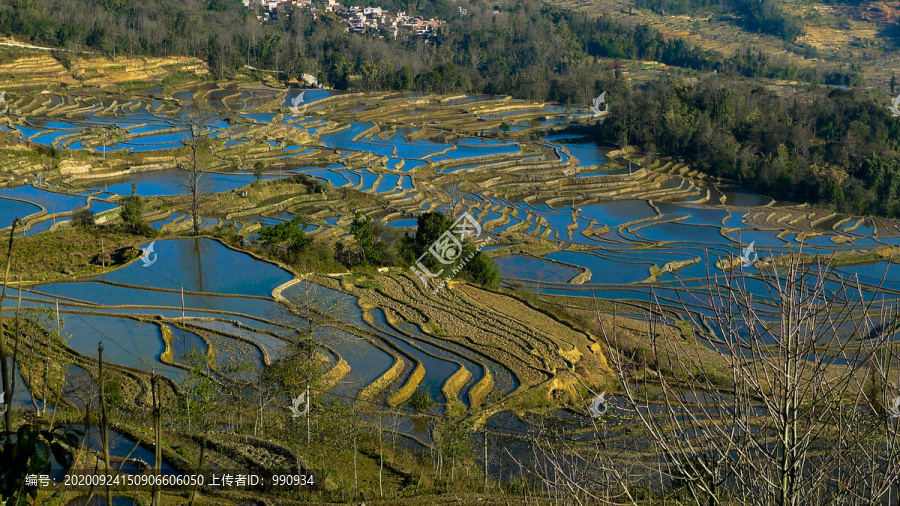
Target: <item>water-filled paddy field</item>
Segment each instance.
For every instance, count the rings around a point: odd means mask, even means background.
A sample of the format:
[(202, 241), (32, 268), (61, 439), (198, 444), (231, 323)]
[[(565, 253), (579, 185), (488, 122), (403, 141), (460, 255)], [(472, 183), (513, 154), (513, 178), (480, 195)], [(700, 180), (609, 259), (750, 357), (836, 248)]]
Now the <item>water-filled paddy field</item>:
[[(780, 230), (741, 226), (741, 209), (762, 208), (774, 202), (766, 197), (733, 188), (708, 188), (709, 200), (701, 205), (685, 205), (667, 201), (651, 206), (652, 198), (621, 198), (576, 206), (550, 205), (543, 210), (523, 204), (503, 203), (471, 192), (469, 205), (488, 210), (484, 215), (486, 221), (496, 221), (493, 232), (502, 234), (512, 228), (522, 233), (596, 248), (589, 254), (569, 255), (578, 267), (589, 268), (596, 278), (615, 283), (633, 283), (647, 278), (641, 275), (647, 264), (639, 256), (625, 261), (605, 255), (604, 248), (628, 249), (629, 244), (642, 246), (657, 244), (660, 249), (693, 248), (695, 252), (715, 250), (716, 258), (751, 242), (764, 254), (799, 247), (798, 242), (779, 235)], [(437, 160), (515, 156), (524, 149), (518, 142), (458, 137), (451, 139), (416, 138), (417, 127), (397, 128), (386, 133), (380, 132), (377, 121), (352, 121), (317, 136), (325, 147), (343, 151), (342, 158), (360, 152), (370, 164), (373, 157), (386, 157), (383, 168), (405, 172)], [(101, 101), (82, 116), (65, 120), (33, 119), (19, 129), (35, 142), (59, 142), (50, 136), (53, 131), (76, 132), (93, 123), (115, 124), (138, 136), (131, 142), (146, 148), (168, 149), (167, 143), (182, 140), (183, 133), (155, 134), (164, 127), (177, 129), (177, 112), (174, 117), (163, 115), (161, 102), (149, 100), (107, 108)], [(301, 171), (336, 186), (377, 193), (416, 192), (413, 178), (381, 174), (340, 164)], [(552, 149), (559, 162), (579, 167), (606, 165), (605, 147), (598, 146), (578, 135), (561, 133), (543, 136), (543, 145)], [(118, 177), (91, 188), (114, 194), (127, 194), (134, 183), (140, 195), (171, 195), (183, 193), (172, 170), (163, 170)], [(278, 115), (246, 111), (251, 104), (235, 92), (206, 90), (206, 98), (217, 104), (217, 116), (210, 126), (225, 131), (244, 121), (264, 123), (274, 121)], [(12, 189), (2, 195), (26, 200), (10, 207), (8, 213), (25, 214), (31, 209), (26, 202), (67, 211), (86, 203), (82, 200)], [(805, 245), (840, 248), (831, 238), (846, 231), (831, 228), (836, 220), (815, 222), (815, 228), (824, 234), (808, 238)], [(229, 191), (250, 183), (250, 175), (246, 174), (213, 174), (208, 178), (218, 191)], [(538, 113), (553, 114), (561, 112), (561, 108), (545, 107), (541, 110), (520, 108), (493, 113), (481, 111), (478, 116), (484, 120), (513, 118)], [(335, 95), (327, 90), (306, 90), (302, 101), (313, 109), (328, 107)], [(618, 173), (601, 171), (579, 174), (572, 194), (592, 185), (587, 178)], [(872, 227), (864, 223), (851, 232), (860, 242), (872, 239)], [(702, 275), (706, 260), (697, 256), (700, 261), (683, 268), (683, 274)], [(442, 172), (450, 173), (488, 165), (488, 161), (458, 165)], [(187, 104), (204, 89), (183, 91), (173, 96)], [(290, 108), (302, 91), (292, 90), (285, 94), (281, 106)], [(303, 129), (310, 122), (285, 116), (285, 125)], [(391, 227), (412, 227), (413, 217), (390, 221)], [(474, 103), (486, 97), (449, 101), (447, 107)], [(602, 226), (611, 228), (610, 233), (585, 233)], [(527, 279), (527, 271), (510, 277)], [(728, 207), (728, 211), (715, 209), (715, 205)], [(881, 239), (890, 244), (891, 236)]]
[[(900, 230), (892, 220), (840, 215), (779, 202), (744, 188), (712, 184), (675, 160), (661, 159), (645, 167), (585, 138), (584, 120), (560, 107), (494, 104), (492, 96), (441, 101), (439, 97), (386, 97), (376, 107), (360, 98), (324, 90), (254, 93), (211, 86), (176, 91), (166, 102), (147, 95), (125, 103), (102, 99), (59, 100), (74, 111), (51, 107), (32, 118), (29, 112), (12, 127), (33, 143), (91, 154), (95, 170), (87, 177), (76, 169), (41, 180), (35, 175), (0, 190), (0, 226), (7, 227), (14, 217), (27, 218), (26, 236), (59, 229), (79, 208), (110, 215), (133, 190), (153, 204), (144, 212), (161, 237), (139, 245), (153, 256), (95, 276), (27, 286), (22, 292), (24, 307), (59, 311), (72, 351), (93, 357), (102, 340), (107, 360), (120, 367), (155, 371), (177, 382), (187, 377), (191, 350), (215, 356), (216, 374), (224, 374), (228, 363), (246, 360), (258, 366), (290, 353), (291, 334), (284, 308), (315, 289), (315, 310), (332, 318), (315, 330), (323, 365), (337, 379), (316, 392), (317, 397), (406, 406), (412, 392), (422, 392), (437, 404), (434, 415), (454, 404), (473, 409), (553, 378), (591, 348), (591, 338), (554, 327), (547, 315), (530, 321), (523, 306), (491, 308), (492, 293), (466, 292), (464, 296), (430, 295), (402, 268), (356, 282), (348, 275), (298, 281), (299, 274), (208, 237), (188, 237), (190, 218), (183, 181), (187, 134), (180, 120), (192, 101), (207, 100), (215, 111), (207, 127), (214, 141), (201, 178), (209, 186), (201, 220), (206, 231), (229, 222), (246, 243), (255, 244), (261, 226), (274, 226), (302, 216), (306, 233), (321, 241), (350, 241), (349, 224), (356, 210), (371, 215), (377, 223), (414, 235), (419, 215), (437, 209), (455, 216), (467, 211), (477, 219), (506, 285), (526, 288), (545, 298), (578, 298), (630, 304), (628, 313), (640, 318), (650, 297), (676, 311), (706, 316), (727, 271), (721, 265), (752, 247), (753, 261), (740, 265), (762, 315), (773, 316), (772, 295), (759, 277), (773, 259), (789, 253), (848, 256), (900, 244)], [(863, 300), (900, 297), (900, 283), (888, 249), (864, 262), (839, 262), (835, 274), (857, 283)], [(528, 422), (504, 410), (490, 419), (496, 427), (530, 431)], [(428, 433), (409, 421), (401, 431), (424, 439)], [(103, 165), (107, 157), (131, 157), (126, 165)], [(424, 101), (421, 111), (403, 109), (410, 99)], [(357, 195), (364, 204), (345, 205), (345, 194)], [(115, 136), (98, 136), (100, 127), (115, 127)], [(312, 192), (301, 174), (323, 186)], [(3, 308), (8, 315), (15, 303), (7, 298)], [(838, 289), (837, 276), (826, 286)], [(265, 171), (253, 175), (257, 161)], [(501, 133), (501, 121), (513, 126)]]

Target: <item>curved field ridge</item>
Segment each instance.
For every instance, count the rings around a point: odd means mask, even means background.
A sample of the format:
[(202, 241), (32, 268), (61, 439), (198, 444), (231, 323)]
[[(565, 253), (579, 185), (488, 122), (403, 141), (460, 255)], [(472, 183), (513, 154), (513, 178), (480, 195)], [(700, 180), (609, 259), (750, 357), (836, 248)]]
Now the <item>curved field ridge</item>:
[[(478, 362), (478, 356), (509, 368), (515, 380), (517, 390), (553, 381), (554, 389), (572, 390), (579, 382), (575, 375), (576, 366), (583, 380), (591, 384), (599, 384), (611, 374), (604, 355), (593, 338), (550, 315), (512, 297), (465, 284), (453, 283), (453, 287), (435, 294), (421, 290), (421, 286), (404, 275), (387, 274), (374, 277), (371, 282), (381, 288), (367, 288), (351, 283), (339, 283), (330, 279), (321, 281), (334, 287), (340, 287), (366, 301), (366, 307), (382, 307), (396, 322), (405, 321), (417, 325), (438, 344), (444, 343), (469, 352), (464, 358)], [(406, 401), (429, 371), (420, 362), (410, 377), (389, 399), (392, 404)], [(471, 405), (480, 405), (495, 386), (495, 376), (486, 368), (483, 377), (469, 389), (468, 398)], [(468, 370), (461, 367), (444, 384), (442, 390), (448, 399), (459, 398), (453, 393), (470, 379)]]

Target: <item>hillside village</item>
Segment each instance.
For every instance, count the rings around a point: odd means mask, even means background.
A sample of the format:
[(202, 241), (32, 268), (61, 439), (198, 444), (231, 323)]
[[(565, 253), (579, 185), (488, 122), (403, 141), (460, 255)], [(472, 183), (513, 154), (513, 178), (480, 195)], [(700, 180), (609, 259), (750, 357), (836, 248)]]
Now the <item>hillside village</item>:
[(443, 21), (431, 18), (427, 20), (419, 16), (410, 16), (404, 11), (392, 13), (380, 7), (345, 6), (335, 0), (324, 0), (324, 4), (310, 0), (243, 0), (244, 5), (259, 11), (258, 18), (262, 21), (277, 19), (278, 15), (293, 7), (307, 10), (313, 13), (314, 18), (324, 13), (333, 13), (347, 23), (347, 32), (365, 34), (376, 34), (380, 37), (423, 39), (430, 43)]

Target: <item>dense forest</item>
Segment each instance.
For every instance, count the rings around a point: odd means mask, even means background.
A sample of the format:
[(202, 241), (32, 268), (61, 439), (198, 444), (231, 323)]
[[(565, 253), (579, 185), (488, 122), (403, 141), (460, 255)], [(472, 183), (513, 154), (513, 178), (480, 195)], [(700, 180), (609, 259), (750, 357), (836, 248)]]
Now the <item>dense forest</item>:
[[(286, 10), (274, 21), (263, 24), (237, 0), (159, 0), (151, 2), (120, 0), (0, 0), (0, 32), (40, 44), (75, 50), (101, 52), (110, 57), (149, 55), (191, 55), (207, 60), (214, 74), (225, 78), (246, 65), (296, 76), (300, 71), (316, 75), (324, 82), (336, 88), (380, 89), (391, 88), (438, 92), (458, 91), (512, 94), (524, 98), (586, 104), (597, 74), (610, 66), (596, 59), (657, 61), (673, 66), (705, 71), (732, 72), (745, 76), (819, 81), (815, 70), (777, 63), (762, 53), (742, 54), (727, 58), (721, 54), (696, 48), (679, 38), (666, 38), (646, 25), (633, 26), (558, 9), (533, 0), (508, 1), (495, 6), (431, 0), (386, 3), (391, 6), (446, 20), (434, 45), (418, 40), (365, 37), (347, 33), (343, 21), (325, 12), (315, 20), (307, 10)], [(466, 6), (467, 14), (461, 17), (458, 6)]]
[(632, 93), (624, 92), (612, 97), (610, 115), (598, 128), (598, 136), (602, 141), (632, 144), (652, 152), (676, 152), (700, 170), (755, 186), (760, 191), (773, 197), (823, 204), (839, 210), (861, 214), (879, 214), (900, 218), (900, 124), (885, 107), (874, 102), (861, 91), (820, 88), (785, 96), (764, 88), (735, 82), (709, 79), (690, 87), (676, 81), (655, 81)]

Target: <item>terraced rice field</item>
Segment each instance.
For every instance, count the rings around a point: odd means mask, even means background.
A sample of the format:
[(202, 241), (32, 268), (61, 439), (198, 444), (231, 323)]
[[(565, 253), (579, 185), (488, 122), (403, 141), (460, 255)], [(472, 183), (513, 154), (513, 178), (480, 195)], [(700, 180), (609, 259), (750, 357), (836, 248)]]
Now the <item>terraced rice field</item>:
[[(626, 315), (643, 319), (650, 296), (671, 309), (709, 315), (708, 301), (697, 296), (715, 287), (740, 251), (753, 242), (758, 259), (742, 268), (752, 279), (788, 251), (836, 255), (846, 260), (838, 273), (860, 281), (863, 298), (871, 298), (900, 246), (900, 224), (894, 220), (841, 216), (749, 193), (668, 158), (640, 166), (641, 155), (585, 142), (583, 126), (599, 120), (574, 110), (492, 96), (453, 98), (416, 94), (340, 94), (325, 90), (307, 90), (301, 115), (290, 110), (301, 90), (209, 85), (165, 91), (157, 89), (126, 95), (99, 92), (10, 94), (11, 105), (21, 113), (6, 118), (5, 137), (59, 149), (61, 159), (53, 168), (3, 150), (0, 163), (6, 186), (0, 189), (0, 225), (22, 216), (26, 235), (66, 228), (73, 211), (88, 208), (102, 221), (118, 219), (114, 210), (133, 189), (148, 200), (144, 215), (163, 236), (154, 243), (155, 263), (136, 262), (95, 276), (22, 287), (24, 307), (60, 308), (72, 353), (91, 357), (102, 339), (112, 364), (135, 371), (154, 369), (174, 380), (186, 374), (190, 350), (214, 357), (219, 370), (237, 362), (268, 363), (286, 352), (288, 327), (280, 319), (286, 301), (313, 287), (325, 316), (338, 301), (348, 312), (334, 316), (320, 329), (318, 357), (328, 371), (314, 395), (403, 407), (418, 389), (437, 401), (436, 413), (456, 404), (516, 424), (501, 411), (516, 411), (537, 393), (545, 398), (574, 399), (582, 387), (600, 388), (611, 376), (605, 349), (598, 337), (514, 296), (458, 282), (435, 292), (402, 268), (371, 274), (309, 275), (288, 270), (208, 238), (184, 238), (191, 224), (185, 190), (177, 182), (178, 165), (186, 163), (185, 131), (178, 117), (193, 102), (207, 102), (214, 111), (207, 127), (214, 143), (204, 162), (212, 195), (200, 208), (205, 228), (231, 223), (249, 243), (261, 227), (303, 216), (317, 241), (345, 241), (355, 210), (411, 233), (421, 212), (440, 210), (455, 216), (467, 211), (482, 225), (481, 244), (488, 244), (507, 282), (532, 290), (542, 303), (590, 310), (593, 298), (627, 308)], [(285, 178), (303, 173), (325, 184), (325, 192), (301, 194)], [(892, 299), (900, 293), (900, 286), (891, 275), (879, 293)], [(262, 161), (264, 184), (255, 185), (251, 168)], [(760, 312), (773, 314), (760, 284)], [(338, 188), (358, 196), (350, 205)], [(716, 339), (697, 329), (713, 348)], [(509, 132), (498, 131), (502, 121), (513, 126)], [(584, 406), (570, 406), (578, 417)]]

